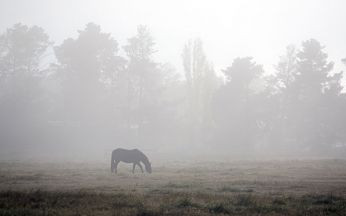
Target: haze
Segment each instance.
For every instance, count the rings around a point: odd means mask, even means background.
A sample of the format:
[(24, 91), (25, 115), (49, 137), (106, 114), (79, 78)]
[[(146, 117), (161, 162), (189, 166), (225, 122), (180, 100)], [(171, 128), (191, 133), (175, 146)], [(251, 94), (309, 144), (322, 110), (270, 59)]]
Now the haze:
[(73, 1), (17, 0), (0, 0), (0, 127), (0, 154), (2, 159), (63, 160), (91, 160), (108, 161), (112, 150), (116, 148), (139, 148), (158, 160), (173, 159), (178, 155), (186, 159), (203, 159), (207, 156), (214, 159), (225, 160), (240, 158), (264, 158), (343, 157), (346, 152), (346, 102), (344, 73), (346, 61), (345, 1), (340, 0), (246, 1), (185, 1), (133, 0), (105, 1), (77, 0)]
[(286, 45), (291, 44), (299, 45), (301, 41), (311, 38), (316, 38), (327, 47), (328, 54), (335, 62), (336, 70), (342, 70), (342, 66), (339, 60), (345, 56), (346, 48), (343, 44), (346, 37), (346, 29), (342, 27), (346, 16), (345, 10), (346, 4), (343, 0), (326, 1), (322, 0), (294, 0), (288, 1), (266, 0), (262, 1), (248, 0), (236, 1), (232, 0), (202, 1), (195, 0), (189, 1), (180, 0), (174, 1), (146, 0), (123, 0), (109, 1), (105, 0), (95, 1), (90, 0), (58, 1), (32, 0), (28, 1), (14, 0), (2, 0), (0, 11), (0, 29), (4, 30), (14, 24), (19, 22), (29, 25), (37, 25), (44, 28), (56, 45), (61, 43), (65, 38), (76, 36), (76, 29), (83, 29), (86, 23), (93, 22), (100, 25), (105, 32), (112, 33), (115, 39), (122, 44), (135, 33), (137, 24), (148, 25), (156, 41), (159, 52), (156, 56), (161, 62), (169, 62), (181, 70), (181, 48), (187, 39), (198, 37), (203, 40), (206, 52), (217, 70), (227, 66), (237, 56), (252, 56), (263, 65), (267, 72), (273, 72), (273, 66), (284, 51)]

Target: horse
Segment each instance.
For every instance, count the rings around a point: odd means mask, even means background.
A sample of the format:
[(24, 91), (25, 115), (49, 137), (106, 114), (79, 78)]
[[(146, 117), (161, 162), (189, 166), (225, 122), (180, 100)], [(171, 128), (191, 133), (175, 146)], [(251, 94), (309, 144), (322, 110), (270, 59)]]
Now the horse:
[(120, 161), (127, 163), (133, 163), (133, 167), (132, 172), (133, 174), (135, 170), (135, 166), (138, 165), (143, 173), (143, 169), (141, 164), (139, 163), (141, 162), (145, 165), (145, 169), (148, 173), (152, 173), (151, 164), (146, 155), (137, 149), (128, 150), (126, 149), (118, 148), (112, 151), (111, 162), (111, 172), (117, 173), (117, 166)]

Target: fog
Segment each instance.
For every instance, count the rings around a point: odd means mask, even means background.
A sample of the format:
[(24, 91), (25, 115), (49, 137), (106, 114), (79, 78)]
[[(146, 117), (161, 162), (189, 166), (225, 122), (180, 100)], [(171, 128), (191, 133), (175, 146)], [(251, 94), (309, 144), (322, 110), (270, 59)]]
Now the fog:
[(140, 149), (156, 161), (171, 160), (210, 160), (304, 158), (338, 158), (346, 156), (346, 101), (344, 73), (346, 66), (346, 55), (345, 2), (341, 0), (266, 1), (161, 1), (157, 0), (137, 1), (89, 1), (0, 0), (0, 160), (108, 161), (114, 148)]

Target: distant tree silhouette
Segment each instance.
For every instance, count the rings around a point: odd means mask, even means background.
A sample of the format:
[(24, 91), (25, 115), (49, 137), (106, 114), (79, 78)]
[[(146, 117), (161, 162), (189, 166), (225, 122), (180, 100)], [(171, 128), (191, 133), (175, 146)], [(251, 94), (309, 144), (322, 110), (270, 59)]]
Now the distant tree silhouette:
[(65, 121), (69, 132), (65, 136), (65, 143), (78, 142), (78, 143), (93, 144), (96, 148), (96, 143), (108, 142), (115, 132), (110, 129), (114, 122), (116, 109), (113, 105), (111, 95), (110, 88), (117, 80), (118, 74), (124, 69), (125, 60), (117, 55), (118, 49), (118, 42), (112, 38), (110, 34), (102, 32), (100, 26), (92, 23), (88, 23), (84, 30), (80, 30), (76, 39), (70, 38), (66, 39), (60, 46), (55, 47), (55, 52), (58, 63), (54, 66), (56, 75), (60, 82), (62, 96), (62, 100), (57, 104), (62, 104), (60, 112), (54, 115), (62, 117), (56, 119)]
[(297, 55), (298, 51), (293, 45), (287, 46), (285, 55), (281, 56), (279, 62), (275, 67), (276, 71), (275, 75), (269, 84), (270, 92), (268, 92), (270, 99), (270, 110), (271, 116), (270, 121), (267, 126), (268, 138), (268, 142), (271, 143), (271, 147), (279, 148), (279, 149), (283, 150), (290, 144), (286, 144), (295, 139), (293, 131), (288, 129), (289, 124), (292, 119), (290, 115), (290, 111), (295, 102), (294, 99), (295, 95), (293, 94), (294, 90), (294, 86), (293, 85), (296, 80), (295, 80), (298, 73), (297, 63), (298, 59)]
[(340, 110), (341, 94), (342, 87), (341, 84), (342, 73), (331, 74), (333, 63), (328, 61), (328, 55), (324, 52), (324, 48), (316, 39), (311, 39), (303, 42), (301, 50), (297, 53), (296, 72), (291, 83), (290, 88), (284, 88), (281, 95), (285, 108), (281, 116), (285, 119), (285, 137), (284, 141), (288, 141), (289, 149), (302, 148), (306, 150), (319, 150), (329, 148), (340, 139), (340, 129), (336, 130), (336, 125), (338, 121), (338, 115), (343, 115), (336, 110)]
[(182, 56), (187, 88), (187, 110), (186, 114), (189, 132), (190, 144), (193, 145), (197, 142), (199, 143), (207, 138), (210, 131), (212, 124), (211, 109), (210, 105), (214, 92), (218, 86), (218, 81), (213, 68), (207, 59), (203, 49), (203, 42), (199, 39), (194, 39), (187, 42), (183, 50)]
[(127, 107), (126, 105), (127, 111), (126, 115), (127, 119), (127, 126), (129, 134), (126, 136), (129, 138), (133, 137), (137, 139), (131, 142), (140, 143), (157, 143), (157, 138), (161, 136), (157, 134), (160, 118), (162, 118), (163, 109), (161, 105), (165, 74), (162, 65), (153, 60), (153, 55), (156, 51), (154, 47), (155, 45), (154, 39), (150, 33), (149, 29), (145, 26), (140, 25), (137, 29), (137, 34), (133, 37), (129, 38), (127, 43), (124, 47), (128, 60), (128, 64), (126, 69), (127, 77)]
[(62, 45), (55, 47), (55, 51), (58, 62), (56, 66), (61, 82), (63, 90), (65, 109), (70, 115), (68, 118), (75, 121), (95, 121), (101, 117), (100, 112), (102, 108), (100, 106), (104, 101), (106, 95), (104, 82), (112, 82), (115, 78), (111, 76), (115, 74), (122, 63), (121, 58), (117, 56), (118, 46), (117, 42), (107, 33), (102, 33), (100, 27), (94, 23), (89, 23), (84, 30), (80, 31), (77, 39), (70, 38), (65, 40)]
[(44, 117), (47, 112), (43, 107), (44, 96), (42, 86), (42, 80), (46, 77), (45, 70), (46, 68), (42, 66), (42, 62), (48, 47), (52, 44), (49, 40), (49, 38), (42, 28), (35, 26), (29, 27), (22, 24), (16, 24), (0, 35), (0, 120), (0, 142), (4, 144), (9, 144), (15, 146), (19, 144), (36, 144), (41, 128), (44, 123)]
[(260, 103), (263, 102), (261, 92), (257, 89), (255, 84), (260, 79), (263, 74), (262, 66), (255, 63), (251, 57), (237, 58), (233, 61), (232, 65), (223, 70), (228, 82), (218, 90), (215, 96), (213, 107), (214, 107), (214, 115), (217, 127), (216, 139), (218, 143), (234, 147), (236, 149), (241, 150), (251, 148), (253, 148), (258, 138), (259, 132), (263, 126), (261, 106)]
[(317, 41), (313, 39), (303, 42), (302, 49), (298, 54), (298, 71), (299, 73), (296, 77), (296, 82), (294, 83), (295, 99), (295, 106), (290, 110), (294, 111), (297, 110), (294, 116), (296, 121), (295, 126), (298, 136), (296, 141), (309, 148), (314, 145), (318, 145), (322, 141), (322, 137), (325, 132), (323, 125), (322, 127), (323, 122), (321, 118), (326, 110), (326, 104), (323, 103), (323, 94), (328, 81), (328, 75), (333, 67), (333, 63), (327, 62), (327, 54), (323, 50), (324, 47)]
[[(346, 96), (343, 83), (344, 72), (333, 71), (333, 63), (329, 59), (323, 45), (315, 39), (304, 41), (300, 47), (288, 46), (275, 67), (275, 73), (265, 73), (262, 66), (254, 61), (252, 57), (235, 58), (231, 65), (222, 70), (223, 76), (218, 76), (208, 58), (201, 39), (191, 39), (183, 46), (182, 57), (183, 73), (177, 73), (172, 65), (155, 60), (157, 50), (154, 38), (146, 26), (138, 26), (136, 34), (128, 39), (125, 45), (121, 47), (126, 55), (119, 56), (119, 44), (109, 33), (104, 33), (98, 25), (90, 23), (73, 38), (68, 38), (52, 49), (55, 56), (48, 54), (53, 44), (42, 28), (35, 26), (30, 27), (22, 24), (16, 24), (0, 35), (0, 151), (22, 149), (26, 144), (28, 150), (49, 149), (79, 150), (81, 146), (88, 146), (87, 150), (93, 154), (98, 150), (113, 149), (114, 144), (154, 148), (158, 146), (172, 150), (181, 151), (180, 147), (203, 149), (218, 146), (221, 151), (244, 154), (246, 152), (276, 150), (286, 153), (290, 151), (306, 153), (317, 153), (324, 156), (339, 154), (345, 150), (346, 134)], [(346, 58), (340, 61), (346, 65)]]
[(286, 89), (289, 88), (291, 84), (292, 84), (297, 73), (297, 52), (296, 48), (292, 45), (291, 45), (286, 48), (286, 53), (285, 55), (280, 57), (280, 60), (276, 67), (277, 75), (276, 74), (278, 84), (282, 87)]

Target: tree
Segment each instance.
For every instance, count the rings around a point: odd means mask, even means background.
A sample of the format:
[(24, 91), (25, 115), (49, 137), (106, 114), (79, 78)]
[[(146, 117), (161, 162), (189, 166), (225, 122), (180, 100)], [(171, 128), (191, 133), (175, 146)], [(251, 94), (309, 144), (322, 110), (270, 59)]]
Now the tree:
[(250, 57), (247, 57), (243, 58), (237, 58), (233, 61), (232, 66), (226, 68), (223, 72), (230, 83), (230, 85), (236, 92), (241, 94), (241, 96), (245, 99), (251, 94), (257, 91), (253, 87), (253, 85), (256, 80), (262, 76), (263, 72), (262, 66), (258, 65), (254, 62), (252, 62), (252, 58)]
[(276, 67), (276, 72), (277, 70), (276, 76), (277, 82), (282, 88), (287, 89), (290, 87), (293, 82), (295, 77), (297, 74), (297, 52), (296, 48), (292, 45), (288, 46), (287, 46), (285, 55), (280, 57), (280, 60)]
[(285, 55), (281, 56), (279, 62), (275, 67), (276, 73), (273, 78), (271, 84), (270, 82), (272, 92), (268, 92), (270, 96), (269, 100), (271, 105), (271, 120), (267, 127), (268, 132), (269, 130), (268, 142), (272, 144), (271, 148), (272, 147), (280, 147), (285, 149), (292, 138), (293, 134), (290, 134), (291, 131), (287, 128), (291, 119), (291, 110), (294, 103), (294, 97), (296, 97), (292, 94), (294, 91), (294, 85), (295, 79), (298, 73), (297, 64), (297, 49), (292, 45), (286, 47), (286, 51)]
[(38, 76), (40, 71), (40, 64), (43, 57), (48, 47), (52, 44), (49, 40), (49, 38), (42, 28), (35, 26), (29, 27), (25, 25), (18, 23), (13, 26), (0, 36), (0, 54), (1, 60), (0, 64), (1, 70), (1, 76), (2, 80), (16, 76), (25, 73)]
[(346, 58), (345, 58), (341, 60), (346, 66)]
[(65, 111), (70, 114), (65, 118), (75, 121), (89, 122), (102, 121), (102, 110), (106, 107), (102, 107), (106, 100), (107, 94), (105, 90), (106, 84), (111, 84), (116, 81), (117, 74), (123, 66), (124, 62), (122, 58), (117, 56), (118, 46), (117, 42), (107, 33), (102, 33), (100, 26), (89, 22), (84, 30), (80, 31), (77, 39), (70, 38), (65, 40), (62, 45), (55, 47), (55, 52), (58, 62), (56, 66), (57, 73), (60, 78), (64, 97)]
[(109, 144), (113, 142), (116, 134), (114, 126), (116, 121), (117, 114), (116, 103), (116, 98), (113, 98), (111, 92), (112, 86), (117, 85), (119, 80), (120, 74), (123, 70), (125, 62), (123, 58), (117, 55), (118, 49), (118, 43), (110, 34), (102, 32), (100, 26), (92, 23), (88, 23), (84, 30), (80, 30), (76, 39), (70, 38), (66, 39), (60, 46), (55, 47), (55, 51), (57, 63), (54, 67), (57, 79), (59, 79), (61, 90), (61, 100), (56, 103), (61, 105), (61, 109), (56, 109), (52, 116), (54, 120), (63, 121), (64, 125), (61, 129), (65, 136), (59, 138), (63, 140), (62, 144), (70, 146), (72, 148), (79, 148), (78, 144), (89, 145), (88, 152), (93, 151), (101, 151), (101, 145)]
[(293, 139), (294, 143), (298, 144), (300, 148), (315, 149), (324, 148), (331, 145), (330, 135), (331, 130), (326, 129), (330, 127), (333, 128), (333, 122), (330, 121), (333, 117), (325, 118), (325, 117), (330, 115), (333, 109), (332, 104), (326, 103), (331, 97), (332, 90), (334, 95), (338, 95), (341, 90), (336, 84), (339, 83), (341, 76), (337, 74), (331, 77), (331, 72), (333, 68), (333, 62), (328, 62), (328, 55), (324, 52), (324, 48), (315, 38), (302, 42), (302, 48), (297, 55), (297, 72), (295, 76), (295, 80), (290, 91), (290, 95), (292, 95), (289, 112), (290, 126), (289, 130), (294, 134), (296, 134), (295, 139)]
[[(22, 24), (16, 24), (11, 28), (7, 29), (7, 31), (0, 36), (0, 101), (1, 129), (0, 142), (13, 145), (21, 145), (25, 144), (36, 143), (40, 133), (40, 129), (45, 124), (44, 113), (45, 115), (43, 99), (42, 81), (46, 75), (45, 69), (42, 65), (46, 52), (51, 43), (48, 36), (42, 28), (35, 26), (29, 27)], [(19, 137), (17, 134), (21, 134)]]
[[(25, 98), (29, 100), (33, 99), (23, 95), (30, 96), (28, 95), (34, 96), (32, 91), (37, 91), (37, 83), (40, 77), (45, 75), (41, 73), (44, 71), (40, 66), (42, 60), (47, 49), (51, 44), (47, 35), (42, 28), (36, 26), (30, 27), (20, 24), (15, 24), (12, 28), (8, 29), (5, 33), (0, 36), (0, 81), (3, 88), (3, 92), (7, 92), (7, 96), (20, 100), (19, 96), (21, 95), (21, 99), (25, 100)], [(13, 94), (15, 95), (8, 95)]]
[[(182, 57), (187, 88), (187, 110), (186, 115), (187, 115), (190, 140), (190, 144), (193, 145), (206, 139), (210, 133), (212, 123), (211, 108), (210, 106), (213, 94), (218, 85), (216, 76), (213, 68), (207, 60), (203, 48), (203, 42), (199, 39), (195, 39), (187, 42), (183, 50)], [(196, 140), (199, 136), (200, 140)]]
[(138, 26), (136, 35), (128, 39), (128, 44), (123, 46), (128, 58), (128, 64), (126, 69), (127, 75), (127, 100), (126, 104), (127, 130), (128, 131), (127, 138), (133, 137), (136, 139), (128, 142), (137, 143), (139, 142), (144, 143), (157, 142), (156, 138), (158, 138), (155, 129), (158, 126), (157, 119), (159, 117), (161, 96), (163, 85), (164, 74), (159, 64), (153, 60), (153, 55), (156, 51), (154, 48), (155, 44), (154, 40), (150, 33), (149, 29), (145, 26)]
[(238, 150), (253, 148), (255, 145), (260, 131), (263, 125), (261, 110), (265, 102), (260, 90), (255, 87), (254, 83), (261, 79), (263, 72), (262, 66), (253, 61), (251, 57), (246, 57), (244, 58), (237, 58), (233, 61), (232, 65), (228, 67), (223, 71), (227, 80), (226, 84), (223, 86), (216, 92), (213, 104), (214, 116), (217, 125), (216, 136), (215, 138), (218, 143), (228, 146), (237, 147)]

